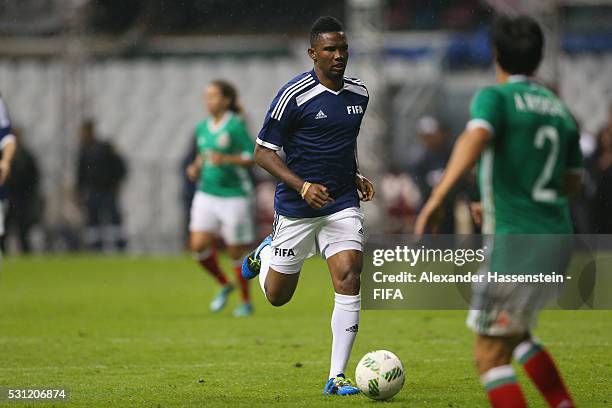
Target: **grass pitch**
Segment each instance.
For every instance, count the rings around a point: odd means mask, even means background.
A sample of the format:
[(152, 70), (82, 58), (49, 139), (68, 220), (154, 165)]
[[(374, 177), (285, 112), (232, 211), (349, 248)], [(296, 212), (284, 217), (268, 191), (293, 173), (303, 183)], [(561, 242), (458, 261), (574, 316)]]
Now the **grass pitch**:
[[(69, 388), (70, 400), (54, 406), (206, 407), (211, 406), (295, 406), (299, 407), (372, 406), (376, 403), (363, 396), (337, 398), (321, 396), (328, 369), (331, 333), (329, 327), (333, 293), (325, 264), (319, 260), (308, 260), (293, 302), (279, 309), (266, 304), (257, 285), (252, 287), (256, 313), (252, 318), (234, 319), (230, 313), (238, 297), (236, 293), (225, 311), (211, 315), (207, 306), (217, 286), (188, 256), (168, 258), (81, 257), (40, 257), (5, 260), (0, 277), (0, 387), (31, 388)], [(473, 369), (471, 357), (472, 335), (464, 326), (465, 311), (364, 311), (348, 373), (352, 376), (355, 364), (366, 351), (382, 348), (395, 352), (407, 368), (407, 382), (399, 395), (384, 405), (420, 407), (487, 407), (486, 399)], [(543, 313), (537, 334), (554, 354), (579, 407), (612, 407), (612, 312), (574, 312), (548, 311)], [(532, 407), (543, 407), (543, 401), (517, 366), (521, 382)], [(3, 406), (24, 406), (28, 403), (10, 403)], [(51, 404), (31, 403), (37, 408)]]

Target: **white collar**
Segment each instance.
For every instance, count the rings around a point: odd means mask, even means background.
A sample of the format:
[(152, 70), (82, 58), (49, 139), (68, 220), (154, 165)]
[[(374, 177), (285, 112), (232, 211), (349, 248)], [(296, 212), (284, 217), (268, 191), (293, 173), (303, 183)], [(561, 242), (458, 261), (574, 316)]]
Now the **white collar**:
[(327, 87), (320, 82), (319, 82), (318, 86), (319, 84), (324, 90), (336, 95), (340, 94), (346, 87), (347, 84), (346, 81), (343, 81), (343, 86), (337, 91), (335, 91)]
[(507, 80), (508, 83), (512, 83), (529, 81), (529, 79), (527, 76), (518, 74), (514, 74), (516, 75), (510, 75)]
[(208, 129), (211, 133), (215, 133), (224, 126), (226, 125), (226, 124), (231, 118), (233, 116), (231, 111), (226, 111), (220, 121), (216, 125), (214, 122), (214, 117), (211, 116), (207, 122)]

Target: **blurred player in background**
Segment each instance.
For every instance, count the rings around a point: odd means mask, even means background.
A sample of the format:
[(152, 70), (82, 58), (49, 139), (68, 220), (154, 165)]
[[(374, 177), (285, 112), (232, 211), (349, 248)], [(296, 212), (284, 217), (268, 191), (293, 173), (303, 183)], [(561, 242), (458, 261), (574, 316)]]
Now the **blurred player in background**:
[[(257, 140), (255, 159), (259, 165), (281, 181), (277, 185), (275, 197), (276, 218), (272, 235), (264, 240), (243, 262), (243, 275), (250, 280), (259, 274), (260, 284), (268, 301), (275, 306), (284, 305), (291, 299), (296, 289), (301, 269), (305, 259), (319, 252), (327, 261), (335, 292), (335, 303), (331, 321), (332, 337), (331, 368), (323, 391), (327, 395), (350, 395), (360, 392), (344, 374), (358, 328), (361, 303), (360, 292), (360, 279), (364, 233), (362, 224), (363, 216), (359, 208), (360, 192), (362, 201), (370, 201), (374, 194), (373, 184), (359, 174), (356, 150), (356, 141), (369, 99), (368, 91), (360, 80), (344, 76), (348, 55), (348, 44), (341, 23), (333, 17), (321, 17), (314, 24), (311, 30), (308, 53), (314, 64), (314, 69), (299, 75), (284, 86), (273, 100)], [(277, 153), (283, 147), (287, 160), (282, 160)]]
[(205, 93), (205, 104), (210, 116), (198, 124), (195, 131), (198, 154), (195, 161), (187, 167), (187, 174), (192, 181), (198, 180), (197, 190), (192, 203), (190, 221), (190, 247), (199, 263), (213, 276), (222, 287), (211, 303), (209, 308), (216, 313), (225, 307), (229, 295), (234, 289), (219, 265), (214, 241), (219, 235), (226, 243), (228, 253), (234, 263), (235, 276), (241, 288), (242, 302), (234, 311), (236, 317), (252, 315), (253, 308), (250, 301), (248, 283), (241, 275), (241, 259), (255, 239), (253, 205), (250, 197), (253, 187), (247, 168), (253, 165), (253, 155), (254, 143), (248, 133), (245, 123), (239, 116), (242, 111), (235, 88), (227, 81), (215, 80), (207, 87)]
[(122, 251), (126, 248), (127, 242), (123, 232), (123, 219), (118, 201), (121, 185), (127, 176), (127, 167), (125, 161), (110, 141), (97, 138), (95, 122), (91, 119), (87, 119), (81, 124), (80, 133), (80, 144), (77, 167), (77, 190), (85, 211), (86, 221), (85, 242), (88, 249), (98, 251), (104, 249), (106, 240), (110, 240), (117, 250)]
[(5, 232), (4, 224), (7, 206), (7, 192), (5, 186), (5, 184), (10, 174), (13, 159), (15, 155), (17, 145), (15, 136), (11, 132), (11, 123), (6, 106), (1, 96), (0, 97), (0, 149), (1, 153), (0, 160), (0, 236), (4, 236)]
[(30, 232), (33, 226), (41, 220), (41, 216), (44, 211), (43, 201), (39, 191), (40, 179), (40, 173), (36, 157), (24, 142), (22, 130), (13, 125), (12, 132), (17, 142), (17, 146), (12, 163), (11, 176), (5, 184), (8, 196), (8, 209), (5, 228), (5, 238), (10, 235), (14, 236), (22, 254), (31, 252)]
[[(424, 234), (427, 225), (438, 224), (443, 203), (451, 189), (479, 158), (479, 182), (481, 190), (483, 233), (494, 234), (494, 243), (513, 234), (572, 234), (568, 196), (579, 189), (582, 163), (578, 127), (568, 110), (553, 93), (529, 79), (541, 62), (544, 40), (543, 33), (537, 23), (529, 17), (501, 17), (496, 20), (491, 34), (496, 62), (497, 85), (484, 88), (475, 95), (471, 107), (471, 118), (464, 133), (458, 138), (442, 179), (433, 191), (417, 220), (416, 234)], [(486, 283), (474, 286), (468, 326), (476, 332), (475, 361), (492, 407), (522, 408), (527, 405), (511, 364), (514, 356), (552, 408), (574, 408), (572, 399), (550, 354), (531, 334), (539, 310), (546, 302), (546, 288), (533, 284), (520, 286), (510, 283)], [(537, 252), (537, 247), (520, 253), (525, 257)], [(523, 301), (536, 307), (524, 308), (520, 306)]]
[[(417, 122), (417, 133), (424, 147), (424, 152), (413, 168), (412, 173), (417, 183), (423, 198), (422, 204), (429, 196), (433, 188), (439, 181), (450, 156), (450, 145), (448, 139), (444, 130), (437, 119), (431, 116), (423, 116)], [(439, 233), (444, 234), (453, 234), (455, 231), (455, 225), (454, 206), (457, 187), (444, 205), (444, 216), (439, 227)]]

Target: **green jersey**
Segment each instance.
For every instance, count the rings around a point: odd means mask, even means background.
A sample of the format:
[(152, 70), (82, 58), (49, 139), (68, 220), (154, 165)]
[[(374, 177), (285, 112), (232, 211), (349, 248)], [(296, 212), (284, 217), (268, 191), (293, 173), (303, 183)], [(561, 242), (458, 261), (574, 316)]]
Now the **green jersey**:
[(204, 163), (197, 190), (216, 196), (226, 197), (247, 196), (252, 189), (252, 183), (246, 167), (228, 163), (213, 165), (207, 157), (213, 152), (231, 155), (241, 155), (245, 157), (253, 157), (254, 143), (247, 130), (245, 123), (235, 114), (228, 111), (219, 123), (215, 125), (212, 118), (208, 118), (197, 125), (195, 132), (198, 152), (204, 156)]
[(467, 127), (483, 127), (489, 130), (492, 140), (480, 159), (478, 168), (480, 189), (483, 208), (483, 233), (542, 234), (567, 234), (573, 232), (567, 196), (565, 192), (565, 177), (569, 172), (580, 171), (582, 164), (578, 127), (568, 110), (552, 92), (520, 76), (512, 76), (507, 83), (483, 88), (474, 96), (471, 106), (471, 119)]

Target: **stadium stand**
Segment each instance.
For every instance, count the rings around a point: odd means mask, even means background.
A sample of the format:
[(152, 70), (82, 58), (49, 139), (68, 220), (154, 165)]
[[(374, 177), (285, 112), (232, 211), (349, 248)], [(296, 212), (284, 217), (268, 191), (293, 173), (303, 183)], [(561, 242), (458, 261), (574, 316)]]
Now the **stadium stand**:
[[(194, 125), (203, 117), (202, 94), (205, 84), (216, 78), (227, 78), (235, 82), (240, 92), (250, 130), (255, 137), (269, 102), (282, 83), (306, 66), (302, 60), (291, 58), (186, 58), (169, 57), (152, 59), (103, 59), (88, 64), (84, 73), (90, 105), (84, 110), (96, 120), (101, 137), (111, 138), (128, 160), (130, 171), (122, 196), (122, 204), (125, 211), (126, 227), (132, 251), (174, 251), (180, 247), (181, 224), (179, 163), (183, 154), (187, 151)], [(0, 89), (10, 104), (12, 116), (24, 129), (30, 145), (40, 158), (43, 175), (43, 191), (49, 194), (54, 190), (56, 177), (60, 175), (65, 141), (61, 136), (60, 121), (62, 113), (60, 109), (62, 66), (58, 60), (19, 59), (11, 60), (0, 60)], [(605, 121), (609, 102), (612, 98), (612, 54), (577, 54), (564, 57), (561, 63), (561, 94), (586, 129), (594, 133)], [(395, 61), (388, 66), (391, 74), (397, 82), (409, 68)], [(414, 62), (410, 77), (431, 75), (426, 64)]]

